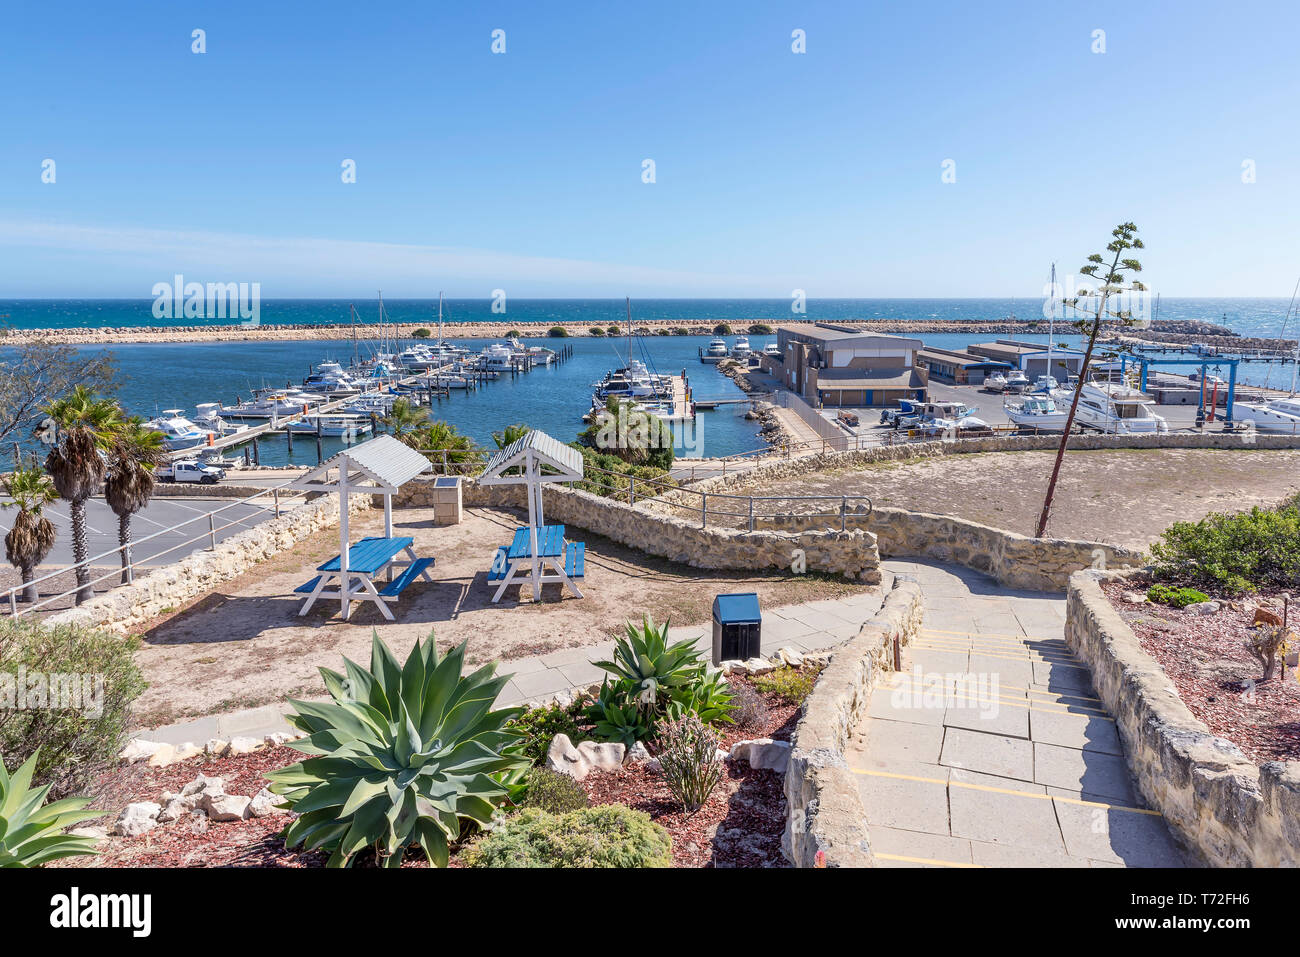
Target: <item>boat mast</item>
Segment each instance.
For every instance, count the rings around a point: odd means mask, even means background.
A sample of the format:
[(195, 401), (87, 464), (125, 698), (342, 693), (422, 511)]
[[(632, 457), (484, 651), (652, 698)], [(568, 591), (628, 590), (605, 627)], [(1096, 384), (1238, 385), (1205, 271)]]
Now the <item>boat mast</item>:
[(1056, 270), (1055, 265), (1053, 261), (1051, 269), (1049, 290), (1050, 288), (1051, 305), (1049, 315), (1049, 335), (1047, 353), (1047, 374), (1049, 378), (1053, 376), (1053, 369), (1052, 354), (1056, 305)]
[(443, 294), (440, 290), (439, 302), (438, 323), (438, 345), (440, 350), (442, 349), (443, 337)]
[(632, 349), (632, 323), (630, 309), (630, 297), (626, 297), (626, 305), (628, 329), (628, 340), (627, 344), (628, 350), (626, 365), (629, 371), (629, 376), (631, 371)]

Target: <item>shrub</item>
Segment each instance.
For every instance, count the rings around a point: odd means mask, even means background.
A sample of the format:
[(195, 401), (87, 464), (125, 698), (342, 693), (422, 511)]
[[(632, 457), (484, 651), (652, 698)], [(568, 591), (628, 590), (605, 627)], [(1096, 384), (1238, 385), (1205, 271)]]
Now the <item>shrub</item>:
[(631, 465), (647, 465), (660, 470), (670, 470), (675, 456), (673, 431), (668, 424), (653, 414), (622, 404), (612, 396), (603, 408), (596, 413), (588, 426), (577, 438), (580, 445), (617, 458)]
[(508, 330), (506, 334), (506, 338), (517, 338), (522, 334), (518, 328), (513, 328)]
[(507, 723), (507, 729), (522, 735), (522, 744), (519, 749), (524, 754), (535, 764), (541, 763), (545, 758), (555, 735), (563, 733), (576, 743), (589, 737), (579, 726), (576, 719), (584, 706), (579, 702), (566, 709), (554, 704), (545, 707), (530, 709)]
[(730, 686), (734, 704), (733, 719), (738, 728), (748, 733), (756, 733), (763, 729), (769, 717), (769, 710), (764, 700), (749, 683), (738, 682)]
[(558, 337), (556, 338), (568, 337), (568, 332), (566, 328), (562, 326), (553, 326), (548, 331), (548, 337)]
[(1235, 514), (1213, 513), (1196, 523), (1180, 522), (1169, 527), (1152, 549), (1155, 578), (1184, 581), (1213, 588), (1230, 595), (1269, 585), (1292, 587), (1300, 580), (1300, 505), (1289, 502), (1275, 509), (1256, 508)]
[(84, 810), (91, 800), (84, 798), (69, 798), (44, 805), (50, 786), (31, 788), (33, 774), (39, 762), (39, 753), (35, 753), (10, 775), (0, 758), (0, 868), (34, 868), (56, 859), (94, 853), (94, 839), (61, 833), (66, 827), (102, 816), (102, 812)]
[(622, 868), (667, 867), (671, 865), (671, 838), (665, 829), (651, 821), (648, 815), (619, 804), (610, 804), (557, 815), (529, 808), (497, 825), (491, 832), (476, 842), (465, 854), (466, 863), (474, 867), (546, 868)]
[(728, 335), (732, 334), (733, 330), (730, 324), (726, 323), (719, 323), (713, 327), (713, 335)]
[(411, 334), (413, 338), (428, 338), (432, 335), (432, 331), (428, 328), (422, 327), (414, 330)]
[(724, 768), (719, 752), (721, 738), (693, 715), (679, 719), (663, 723), (657, 737), (660, 748), (658, 757), (665, 782), (671, 792), (681, 803), (688, 814), (695, 812), (704, 804), (723, 776)]
[[(677, 482), (667, 470), (653, 465), (634, 465), (614, 456), (583, 445), (574, 445), (582, 452), (585, 465), (592, 467), (585, 474), (583, 479), (572, 486), (599, 495), (627, 501), (632, 480), (637, 479), (637, 498), (664, 494), (664, 486), (677, 486)], [(651, 485), (643, 480), (654, 480), (655, 485)]]
[(524, 807), (556, 814), (560, 814), (588, 807), (590, 802), (581, 785), (572, 776), (543, 767), (535, 767), (528, 770), (525, 782), (526, 787), (523, 803)]
[[(0, 622), (0, 754), (12, 763), (24, 762), (39, 752), (33, 780), (48, 787), (56, 799), (81, 790), (117, 757), (128, 727), (132, 704), (146, 686), (133, 657), (140, 641), (103, 630), (80, 625), (45, 626), (30, 617), (8, 618)], [(35, 674), (48, 676), (43, 693), (49, 703), (49, 676), (59, 675), (61, 686), (65, 676), (94, 676), (80, 707), (17, 707), (10, 694), (16, 697), (19, 669), (25, 669), (28, 689)]]
[(764, 693), (773, 694), (785, 703), (795, 705), (802, 704), (814, 686), (821, 669), (797, 668), (783, 666), (765, 674), (753, 676), (755, 688)]
[(1276, 672), (1279, 654), (1284, 658), (1287, 651), (1287, 630), (1278, 625), (1264, 625), (1254, 630), (1243, 643), (1245, 648), (1260, 665), (1262, 669), (1262, 680), (1270, 680)]
[(527, 758), (510, 750), (520, 738), (504, 726), (519, 710), (490, 710), (507, 678), (494, 678), (494, 662), (465, 677), (461, 674), (466, 642), (439, 659), (434, 636), (415, 644), (405, 664), (401, 666), (375, 633), (369, 672), (344, 658), (346, 675), (320, 668), (331, 702), (290, 701), (297, 710), (286, 718), (291, 725), (309, 735), (289, 746), (313, 757), (267, 775), (272, 792), (283, 796), (298, 816), (284, 831), (285, 846), (331, 849), (327, 867), (350, 867), (359, 851), (372, 847), (383, 866), (400, 866), (406, 848), (420, 846), (433, 866), (447, 866), (450, 843), (461, 837), (463, 819), (481, 827), (487, 824), (509, 793), (503, 780), (527, 765)]
[(684, 327), (676, 326), (678, 327), (672, 327), (671, 334), (675, 336), (685, 336), (690, 334), (688, 330)]
[(749, 334), (765, 335), (772, 334), (774, 330), (771, 326), (765, 323), (756, 323), (749, 325), (748, 330)]
[(1147, 597), (1150, 602), (1167, 605), (1181, 609), (1193, 604), (1209, 600), (1209, 596), (1195, 589), (1184, 587), (1173, 587), (1158, 583), (1152, 585), (1147, 592)]
[(590, 327), (588, 330), (589, 335), (595, 337), (604, 337), (606, 333), (603, 327)]
[(616, 325), (610, 325), (606, 327), (608, 335), (614, 336), (618, 336), (623, 334), (620, 326)]

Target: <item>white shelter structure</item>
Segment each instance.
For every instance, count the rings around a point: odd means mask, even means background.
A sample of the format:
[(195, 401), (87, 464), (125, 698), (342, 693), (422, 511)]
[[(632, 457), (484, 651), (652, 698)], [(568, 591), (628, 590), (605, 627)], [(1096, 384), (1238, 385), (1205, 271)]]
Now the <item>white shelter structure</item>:
[[(520, 539), (505, 551), (508, 568), (494, 569), (502, 583), (497, 592), (498, 598), (508, 584), (518, 580), (523, 564), (528, 566), (535, 601), (539, 600), (541, 584), (551, 581), (563, 581), (581, 598), (581, 593), (570, 579), (582, 576), (566, 574), (566, 549), (573, 547), (563, 542), (554, 543), (544, 523), (542, 490), (545, 483), (578, 481), (584, 477), (584, 462), (580, 452), (541, 431), (533, 430), (493, 455), (476, 481), (481, 485), (525, 485), (528, 505), (527, 554)], [(545, 575), (543, 569), (548, 563), (554, 567), (557, 575)]]
[(349, 604), (353, 592), (349, 584), (349, 517), (348, 498), (350, 494), (383, 495), (385, 539), (393, 539), (391, 498), (406, 482), (425, 472), (432, 471), (432, 465), (426, 457), (390, 435), (382, 435), (341, 451), (291, 483), (291, 488), (328, 493), (338, 492), (340, 509), (339, 535), (340, 549), (338, 577), (344, 586), (339, 589), (343, 617), (347, 617)]

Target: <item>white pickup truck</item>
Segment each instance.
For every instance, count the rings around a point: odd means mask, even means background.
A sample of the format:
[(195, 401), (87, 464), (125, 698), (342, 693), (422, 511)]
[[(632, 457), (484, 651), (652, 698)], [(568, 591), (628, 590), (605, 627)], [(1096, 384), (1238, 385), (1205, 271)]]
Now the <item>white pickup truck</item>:
[(158, 467), (155, 474), (160, 480), (168, 482), (185, 482), (205, 484), (215, 484), (226, 475), (225, 469), (219, 467), (200, 463), (195, 461), (182, 461)]

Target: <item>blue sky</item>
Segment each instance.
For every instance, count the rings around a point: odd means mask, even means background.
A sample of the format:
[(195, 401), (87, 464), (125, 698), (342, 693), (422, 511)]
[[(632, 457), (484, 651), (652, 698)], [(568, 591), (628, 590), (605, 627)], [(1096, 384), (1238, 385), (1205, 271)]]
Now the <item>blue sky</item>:
[[(513, 296), (787, 296), (797, 287), (811, 296), (1035, 296), (1054, 258), (1067, 273), (1103, 244), (1115, 222), (1135, 220), (1147, 245), (1145, 279), (1168, 296), (1289, 295), (1300, 269), (1300, 74), (1294, 56), (1300, 9), (1296, 3), (828, 3), (420, 3), (162, 3), (10, 4), (0, 26), (0, 296), (139, 296), (178, 271), (197, 281), (260, 281), (263, 297), (369, 295), (486, 297), (498, 286)], [(191, 53), (193, 29), (206, 30), (207, 53)], [(356, 161), (357, 183), (341, 183), (342, 160)], [(791, 53), (793, 29), (806, 31), (807, 53)], [(491, 53), (492, 30), (506, 31), (506, 54)], [(656, 161), (656, 183), (642, 183), (643, 159)], [(42, 160), (54, 159), (56, 182), (41, 183)], [(1105, 29), (1106, 53), (1092, 53), (1094, 29)], [(956, 183), (941, 182), (943, 160), (955, 161)], [(1255, 162), (1257, 182), (1242, 183), (1243, 161)]]

